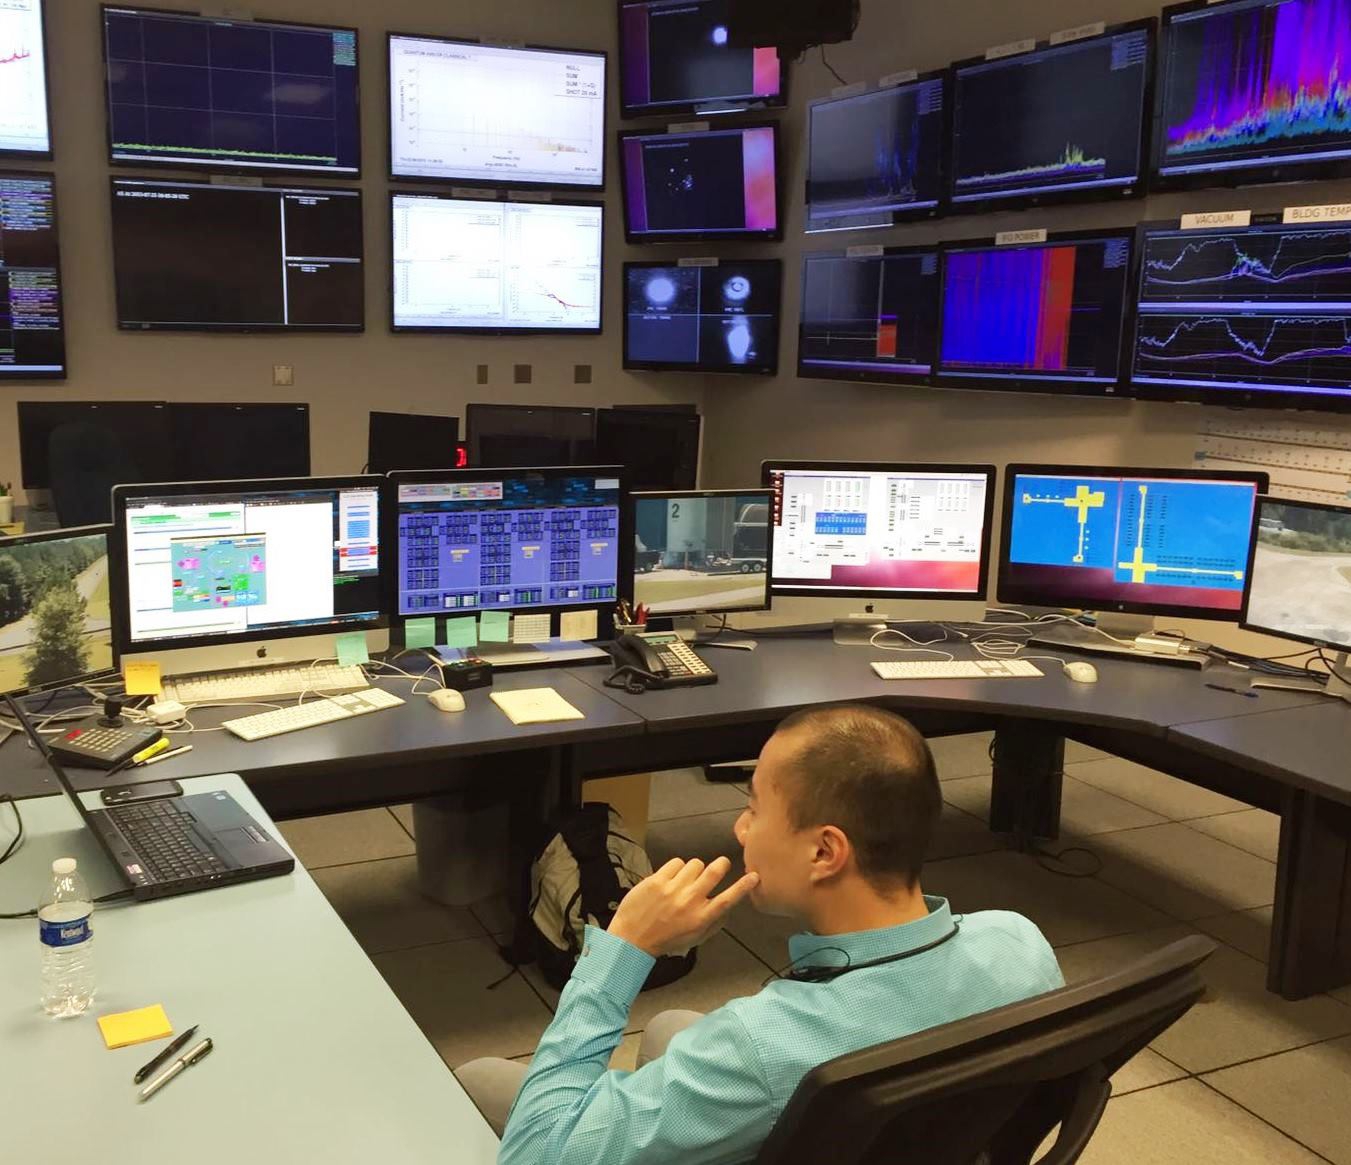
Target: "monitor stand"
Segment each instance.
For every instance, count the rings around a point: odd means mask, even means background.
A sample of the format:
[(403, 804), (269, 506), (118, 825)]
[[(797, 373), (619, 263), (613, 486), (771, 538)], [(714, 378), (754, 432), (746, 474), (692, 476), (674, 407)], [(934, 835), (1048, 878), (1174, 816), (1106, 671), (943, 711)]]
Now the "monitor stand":
[(540, 668), (568, 664), (610, 661), (610, 655), (593, 643), (552, 639), (538, 643), (480, 643), (472, 650), (443, 647), (436, 648), (437, 656), (445, 663), (457, 662), (470, 657), (481, 659), (498, 669)]
[(1096, 625), (1105, 635), (1076, 622), (1054, 623), (1034, 635), (1030, 642), (1036, 646), (1082, 653), (1155, 662), (1176, 666), (1202, 668), (1209, 660), (1203, 653), (1184, 649), (1176, 638), (1156, 635), (1154, 616), (1111, 613), (1099, 613)]
[(758, 646), (755, 640), (735, 636), (733, 629), (723, 623), (721, 615), (699, 613), (692, 615), (671, 616), (672, 630), (685, 642), (698, 647), (722, 648), (752, 651)]
[(1351, 703), (1351, 681), (1344, 678), (1351, 670), (1351, 653), (1342, 652), (1332, 656), (1332, 665), (1335, 670), (1329, 677), (1326, 686), (1312, 679), (1304, 680), (1298, 678), (1268, 677), (1257, 677), (1252, 682), (1253, 688), (1302, 692), (1321, 695)]

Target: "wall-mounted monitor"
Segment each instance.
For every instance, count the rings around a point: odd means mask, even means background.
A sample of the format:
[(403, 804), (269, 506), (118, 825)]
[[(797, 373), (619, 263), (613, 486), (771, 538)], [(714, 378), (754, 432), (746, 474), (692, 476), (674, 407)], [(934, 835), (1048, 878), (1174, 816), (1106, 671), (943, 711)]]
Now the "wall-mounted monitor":
[(940, 286), (938, 249), (931, 247), (877, 247), (876, 253), (822, 252), (805, 254), (798, 345), (798, 375), (806, 378), (869, 381), (897, 384), (930, 384), (937, 358)]
[(777, 372), (782, 272), (782, 260), (772, 259), (690, 266), (632, 263), (624, 265), (626, 296), (624, 342), (624, 368), (632, 369), (769, 374)]
[(1153, 153), (1154, 188), (1161, 189), (1316, 179), (1351, 172), (1351, 5), (1345, 0), (1196, 0), (1164, 9)]
[(107, 5), (102, 6), (109, 152), (112, 163), (137, 165), (162, 164), (186, 168), (286, 171), (356, 176), (361, 169), (357, 30), (353, 28), (258, 20), (241, 20), (148, 8)]
[(0, 7), (0, 158), (50, 159), (52, 155), (45, 22), (45, 0), (6, 0)]
[(1058, 45), (1042, 45), (1029, 53), (993, 60), (978, 58), (953, 65), (951, 199), (956, 208), (979, 209), (1101, 197), (1120, 198), (1143, 192), (1155, 23), (1153, 19), (1112, 27), (1099, 36)]
[(554, 187), (601, 189), (605, 181), (607, 56), (604, 52), (538, 47), (507, 47), (449, 38), (392, 33), (388, 37), (390, 121), (390, 175), (396, 179), (422, 179), (517, 189)]
[(464, 199), (438, 195), (393, 193), (391, 202), (393, 249), (392, 327), (394, 331), (455, 331), (500, 334), (557, 333), (599, 334), (602, 324), (604, 208), (600, 203), (510, 202)]
[(860, 94), (814, 101), (808, 107), (807, 232), (889, 227), (904, 220), (936, 216), (944, 192), (944, 168), (948, 72), (939, 71), (900, 85)]
[(778, 239), (783, 237), (777, 168), (778, 132), (776, 124), (688, 133), (626, 133), (620, 135), (626, 231), (630, 243), (725, 239)]
[(1294, 226), (1275, 221), (1242, 228), (1179, 229), (1177, 222), (1142, 227), (1131, 379), (1137, 396), (1238, 406), (1351, 410), (1351, 223)]
[(1102, 395), (1116, 394), (1121, 378), (1122, 345), (1133, 236), (1127, 231), (1051, 234), (1045, 243), (1004, 245), (954, 243), (943, 248), (938, 382), (947, 387)]
[(747, 48), (732, 45), (728, 23), (733, 0), (619, 0), (622, 113), (624, 117), (667, 116), (694, 112), (707, 113), (730, 112), (749, 107), (782, 106), (786, 98), (786, 64), (773, 45)]
[(363, 226), (361, 192), (356, 189), (229, 186), (116, 178), (111, 181), (114, 264), (119, 328), (132, 330), (231, 331), (361, 331), (364, 327)]
[(58, 228), (53, 176), (0, 172), (0, 383), (11, 380), (65, 378), (66, 362)]

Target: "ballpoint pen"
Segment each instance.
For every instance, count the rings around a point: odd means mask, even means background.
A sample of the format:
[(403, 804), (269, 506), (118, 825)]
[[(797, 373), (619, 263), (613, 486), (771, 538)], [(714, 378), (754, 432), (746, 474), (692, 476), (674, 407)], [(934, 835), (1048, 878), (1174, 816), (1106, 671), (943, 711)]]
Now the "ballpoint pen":
[(213, 1041), (209, 1038), (204, 1040), (174, 1063), (139, 1093), (139, 1101), (146, 1101), (183, 1071), (203, 1059), (213, 1048)]
[(185, 1047), (188, 1042), (198, 1029), (198, 1025), (194, 1025), (175, 1039), (152, 1060), (140, 1069), (134, 1076), (134, 1084), (140, 1084), (155, 1071)]
[(1227, 692), (1250, 698), (1258, 698), (1258, 693), (1254, 691), (1241, 689), (1209, 682), (1204, 685), (1209, 689)]
[(192, 750), (193, 745), (184, 745), (155, 755), (140, 763), (140, 767), (151, 765), (182, 755)]

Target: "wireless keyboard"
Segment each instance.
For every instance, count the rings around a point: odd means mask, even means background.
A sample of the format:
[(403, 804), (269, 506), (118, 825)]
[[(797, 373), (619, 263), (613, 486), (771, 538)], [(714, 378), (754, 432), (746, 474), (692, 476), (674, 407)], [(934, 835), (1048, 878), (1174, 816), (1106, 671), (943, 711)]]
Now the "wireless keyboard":
[(359, 666), (342, 667), (333, 663), (252, 669), (234, 672), (204, 673), (167, 678), (163, 685), (163, 699), (177, 701), (187, 706), (245, 700), (267, 700), (299, 696), (305, 693), (347, 692), (367, 688), (370, 682)]
[(227, 721), (222, 726), (243, 740), (252, 742), (304, 729), (345, 720), (402, 705), (404, 700), (381, 689), (371, 688), (365, 690)]
[(1014, 659), (1006, 659), (964, 661), (890, 661), (874, 662), (871, 666), (879, 678), (886, 680), (925, 680), (1041, 677), (1044, 673), (1030, 662)]

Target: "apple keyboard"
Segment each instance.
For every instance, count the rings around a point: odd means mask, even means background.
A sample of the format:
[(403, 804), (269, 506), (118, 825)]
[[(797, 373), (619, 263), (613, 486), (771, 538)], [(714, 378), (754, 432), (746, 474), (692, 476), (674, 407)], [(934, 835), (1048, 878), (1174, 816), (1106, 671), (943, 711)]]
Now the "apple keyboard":
[(1029, 678), (1043, 676), (1043, 672), (1030, 662), (1014, 659), (943, 661), (887, 661), (873, 662), (871, 666), (879, 678), (886, 680), (926, 680), (1004, 678)]
[(381, 689), (369, 689), (257, 714), (224, 722), (223, 727), (241, 739), (252, 742), (304, 729), (332, 723), (396, 707), (405, 703), (403, 699)]

